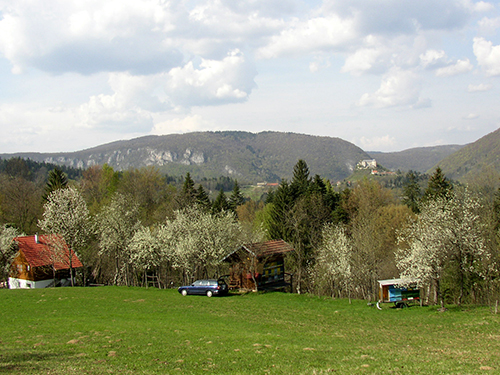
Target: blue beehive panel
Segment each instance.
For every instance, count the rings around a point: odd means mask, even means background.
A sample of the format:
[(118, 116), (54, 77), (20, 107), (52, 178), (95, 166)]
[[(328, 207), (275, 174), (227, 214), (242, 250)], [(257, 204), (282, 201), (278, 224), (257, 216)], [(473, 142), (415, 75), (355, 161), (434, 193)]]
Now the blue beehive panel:
[(394, 286), (391, 286), (389, 289), (389, 301), (392, 302), (399, 301), (402, 299), (401, 290), (400, 288), (394, 288)]

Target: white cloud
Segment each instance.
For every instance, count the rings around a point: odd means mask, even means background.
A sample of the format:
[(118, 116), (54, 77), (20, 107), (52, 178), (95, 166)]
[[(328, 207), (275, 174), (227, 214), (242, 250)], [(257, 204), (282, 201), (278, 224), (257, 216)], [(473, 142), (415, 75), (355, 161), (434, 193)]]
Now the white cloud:
[(309, 65), (309, 69), (311, 73), (315, 73), (322, 69), (330, 68), (331, 64), (329, 59), (322, 56), (316, 56), (315, 61), (312, 61)]
[(230, 52), (222, 61), (202, 59), (197, 69), (191, 61), (181, 68), (173, 68), (170, 72), (151, 75), (134, 76), (129, 73), (110, 73), (108, 82), (113, 94), (92, 95), (88, 102), (80, 106), (77, 112), (79, 116), (81, 126), (94, 127), (117, 127), (129, 131), (149, 131), (153, 125), (153, 114), (180, 108), (189, 108), (193, 106), (214, 105), (246, 101), (255, 84), (253, 80), (255, 73), (254, 68), (247, 63), (242, 53), (236, 50)]
[(479, 64), (484, 71), (488, 76), (493, 76), (500, 75), (500, 45), (494, 46), (491, 41), (488, 41), (483, 38), (479, 37), (473, 39), (473, 50)]
[(442, 50), (439, 51), (435, 50), (427, 50), (427, 51), (419, 56), (420, 58), (421, 64), (424, 68), (431, 67), (440, 66), (446, 64), (447, 64), (447, 58), (446, 53)]
[(467, 90), (467, 91), (471, 93), (488, 91), (492, 89), (493, 86), (490, 84), (479, 84), (477, 85), (469, 84)]
[(167, 5), (162, 5), (152, 0), (138, 2), (113, 0), (103, 2), (94, 0), (84, 2), (76, 1), (47, 0), (43, 2), (31, 1), (16, 2), (2, 9), (4, 18), (0, 22), (0, 50), (12, 63), (16, 72), (31, 67), (58, 74), (66, 72), (76, 72), (87, 74), (103, 71), (132, 71), (144, 73), (156, 72), (168, 67), (174, 66), (182, 62), (182, 55), (176, 46), (172, 45), (163, 30), (170, 21), (170, 13)]
[(469, 114), (463, 117), (463, 119), (468, 120), (474, 120), (479, 118), (479, 115), (474, 113), (469, 113)]
[(317, 51), (332, 51), (344, 49), (348, 44), (356, 36), (353, 29), (353, 21), (349, 19), (343, 19), (336, 15), (331, 15), (313, 18), (304, 21), (296, 19), (285, 29), (278, 35), (272, 37), (269, 44), (259, 49), (257, 56), (264, 58), (274, 58), (282, 56), (294, 56)]
[(183, 106), (188, 106), (231, 103), (245, 101), (248, 97), (255, 85), (253, 80), (256, 74), (255, 68), (247, 61), (242, 53), (237, 50), (232, 50), (225, 58), (220, 61), (202, 59), (197, 69), (191, 61), (182, 68), (174, 68), (168, 74), (168, 79), (165, 86), (166, 92), (174, 103)]
[(214, 130), (215, 125), (213, 122), (205, 120), (199, 115), (193, 115), (182, 118), (176, 118), (159, 122), (155, 124), (150, 134), (160, 135), (174, 133), (183, 133), (201, 131), (210, 130)]
[(379, 65), (379, 59), (383, 53), (383, 48), (363, 48), (358, 50), (353, 54), (347, 57), (344, 65), (341, 70), (343, 72), (349, 72), (357, 77), (363, 73), (371, 71)]
[(494, 34), (497, 29), (500, 28), (500, 17), (492, 18), (485, 17), (479, 21), (478, 24), (481, 33), (491, 35), (489, 34)]
[(427, 30), (453, 30), (463, 27), (475, 9), (471, 1), (442, 0), (437, 2), (433, 0), (424, 0), (409, 2), (402, 2), (398, 0), (339, 0), (326, 2), (324, 6), (325, 12), (333, 12), (345, 18), (352, 17), (355, 27), (364, 35), (376, 34), (378, 35), (395, 36), (403, 34), (411, 34)]
[(466, 73), (472, 70), (473, 68), (472, 64), (470, 63), (469, 59), (465, 59), (463, 60), (459, 60), (453, 65), (452, 65), (438, 69), (435, 74), (440, 77), (446, 77)]
[(383, 79), (380, 88), (373, 94), (365, 93), (360, 99), (358, 103), (359, 106), (372, 106), (378, 108), (397, 106), (411, 106), (416, 105), (423, 100), (419, 97), (421, 84), (420, 79), (417, 74), (412, 71), (407, 71), (397, 68), (393, 68)]
[[(400, 111), (398, 107), (415, 108), (430, 107), (431, 101), (422, 95), (434, 97), (450, 91), (447, 79), (433, 79), (427, 72), (443, 77), (469, 72), (474, 64), (488, 75), (500, 75), (500, 61), (496, 35), (500, 25), (499, 10), (490, 3), (472, 0), (423, 0), (408, 2), (397, 0), (251, 0), (245, 1), (223, 0), (84, 0), (0, 0), (0, 104), (15, 103), (7, 112), (12, 124), (18, 124), (16, 131), (37, 134), (58, 124), (106, 137), (172, 129), (211, 129), (217, 125), (284, 129), (292, 120), (297, 131), (315, 132), (333, 107), (340, 119), (369, 118), (376, 122), (377, 116), (405, 117), (409, 111)], [(432, 113), (447, 124), (454, 121), (446, 118), (456, 105), (462, 108), (470, 97), (462, 90), (451, 104), (449, 100), (435, 101), (441, 107), (445, 102), (447, 114), (439, 113), (437, 108), (419, 113), (423, 116)], [(260, 112), (263, 105), (282, 109), (283, 114), (270, 109), (267, 116), (254, 120), (251, 114)], [(473, 44), (477, 62), (465, 58), (470, 52), (471, 30), (479, 30)], [(396, 107), (396, 110), (378, 111), (351, 106), (357, 98), (359, 106), (381, 108)], [(492, 85), (469, 85), (468, 92), (487, 91)], [(172, 120), (172, 116), (188, 115), (193, 111), (203, 114), (203, 119), (193, 116)], [(481, 106), (495, 107), (488, 95), (482, 95)], [(485, 108), (474, 108), (484, 119), (492, 117)], [(247, 115), (243, 121), (234, 112), (245, 107)], [(452, 80), (465, 85), (463, 76)], [(492, 35), (490, 42), (484, 39), (488, 32)], [(238, 106), (216, 107), (238, 102)], [(379, 89), (372, 84), (380, 79)], [(258, 81), (260, 90), (254, 90)]]
[(163, 75), (134, 76), (128, 73), (110, 73), (108, 83), (114, 94), (107, 95), (105, 94), (94, 95), (90, 97), (89, 101), (78, 108), (77, 114), (80, 119), (80, 125), (87, 127), (105, 127), (120, 128), (124, 131), (149, 131), (153, 125), (151, 113), (170, 109), (171, 105), (166, 99), (152, 93), (158, 92)]
[(396, 143), (396, 139), (388, 134), (384, 136), (378, 136), (370, 138), (365, 137), (361, 137), (359, 141), (360, 147), (364, 150), (372, 151), (377, 150), (389, 148)]
[(487, 2), (481, 1), (480, 1), (476, 3), (472, 3), (472, 9), (476, 12), (487, 12), (492, 10), (496, 7), (492, 4)]

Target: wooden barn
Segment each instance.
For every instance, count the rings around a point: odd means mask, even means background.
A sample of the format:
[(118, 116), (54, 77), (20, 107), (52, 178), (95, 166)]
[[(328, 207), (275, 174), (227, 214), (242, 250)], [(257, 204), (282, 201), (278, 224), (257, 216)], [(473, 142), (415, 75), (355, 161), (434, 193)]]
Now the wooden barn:
[[(53, 286), (66, 285), (70, 284), (70, 252), (68, 247), (64, 240), (58, 235), (36, 235), (32, 236), (15, 237), (14, 241), (18, 250), (11, 265), (9, 279), (9, 289), (26, 288), (44, 288)], [(72, 268), (84, 267), (74, 252), (71, 252), (72, 262)]]
[(247, 244), (240, 247), (226, 257), (223, 261), (230, 264), (230, 273), (228, 282), (230, 289), (253, 290), (260, 290), (281, 289), (292, 286), (285, 279), (285, 274), (284, 255), (295, 250), (291, 245), (282, 240), (273, 240), (266, 242)]

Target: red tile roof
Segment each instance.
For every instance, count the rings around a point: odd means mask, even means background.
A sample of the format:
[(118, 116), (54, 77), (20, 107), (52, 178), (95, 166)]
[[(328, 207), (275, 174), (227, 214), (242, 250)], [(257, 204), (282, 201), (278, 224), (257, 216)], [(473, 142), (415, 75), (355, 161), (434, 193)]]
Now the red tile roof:
[[(29, 236), (17, 237), (13, 239), (18, 243), (20, 253), (21, 251), (31, 267), (37, 267), (51, 265), (57, 270), (69, 269), (69, 248), (60, 235), (38, 235), (38, 242), (36, 241), (35, 236)], [(83, 265), (73, 251), (72, 253), (72, 267), (75, 268), (83, 267)], [(55, 247), (57, 243), (61, 244), (63, 248), (63, 257), (60, 259), (56, 256)]]

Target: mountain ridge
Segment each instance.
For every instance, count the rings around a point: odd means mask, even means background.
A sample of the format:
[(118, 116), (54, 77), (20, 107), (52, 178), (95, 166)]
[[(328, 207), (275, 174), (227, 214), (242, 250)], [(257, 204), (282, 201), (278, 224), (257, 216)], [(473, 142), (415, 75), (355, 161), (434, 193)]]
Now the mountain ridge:
[(359, 161), (370, 158), (361, 148), (339, 138), (269, 131), (257, 133), (238, 131), (222, 131), (220, 132), (197, 132), (181, 134), (159, 135), (152, 135), (121, 141), (116, 141), (80, 151), (61, 153), (26, 153), (0, 154), (1, 158), (12, 157), (29, 158), (33, 160), (80, 168), (86, 168), (96, 165), (107, 164), (118, 170), (123, 170), (148, 166), (157, 166), (162, 172), (172, 175), (183, 175), (188, 172), (195, 178), (227, 176), (244, 181), (278, 181), (282, 178), (291, 179), (293, 167), (300, 158), (307, 162), (312, 174), (317, 174), (330, 179), (342, 180), (350, 175)]
[(8, 154), (0, 154), (0, 158), (18, 157), (29, 158), (34, 161), (49, 163), (84, 169), (96, 165), (108, 164), (116, 170), (124, 170), (152, 166), (158, 167), (161, 172), (173, 176), (181, 176), (189, 172), (193, 178), (199, 179), (226, 176), (237, 179), (242, 182), (276, 182), (282, 179), (292, 179), (293, 167), (300, 158), (306, 161), (312, 175), (316, 174), (334, 181), (340, 181), (349, 177), (355, 169), (359, 160), (376, 159), (378, 164), (390, 170), (413, 171), (430, 174), (436, 166), (440, 166), (445, 174), (452, 179), (460, 179), (469, 173), (485, 166), (493, 167), (500, 171), (500, 128), (472, 143), (465, 145), (449, 145), (413, 148), (396, 152), (366, 152), (354, 144), (336, 137), (319, 136), (287, 132), (266, 131), (257, 133), (238, 131), (212, 131), (162, 135), (150, 135), (128, 140), (115, 141), (86, 149), (72, 152), (44, 153), (24, 152)]

